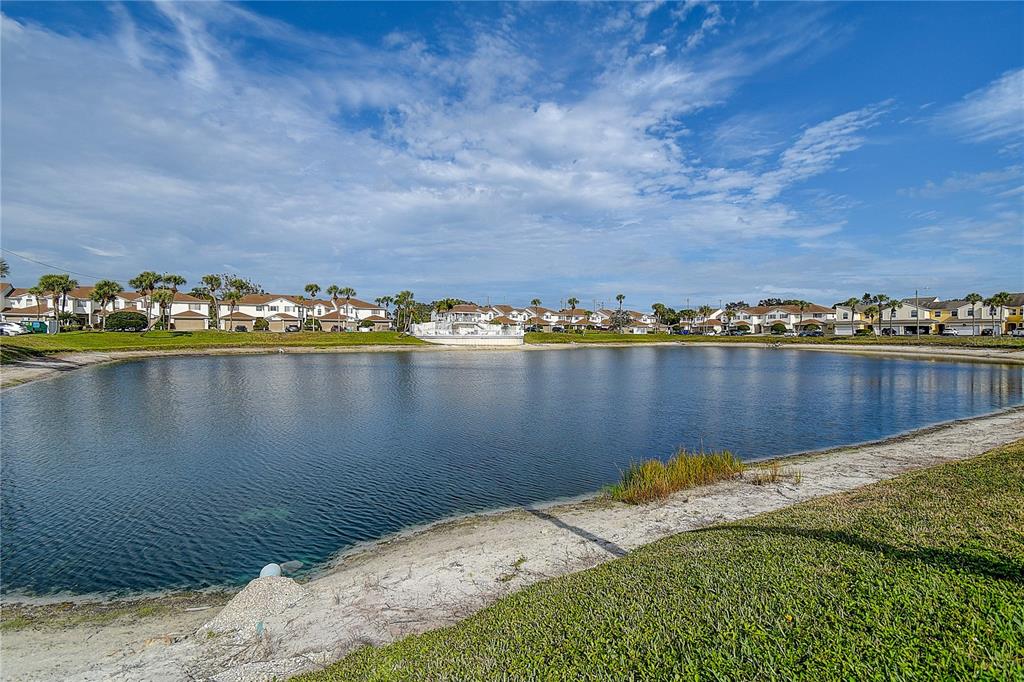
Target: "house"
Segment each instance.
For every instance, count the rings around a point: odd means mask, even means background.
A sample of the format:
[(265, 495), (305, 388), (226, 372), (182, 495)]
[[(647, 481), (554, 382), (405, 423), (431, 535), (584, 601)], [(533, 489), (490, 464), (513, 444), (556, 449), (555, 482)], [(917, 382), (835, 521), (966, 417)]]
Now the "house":
[(257, 319), (266, 320), (268, 330), (282, 332), (290, 325), (302, 326), (307, 316), (307, 308), (305, 303), (296, 296), (277, 294), (250, 294), (239, 298), (235, 303), (220, 301), (218, 307), (218, 324), (221, 329), (230, 330), (243, 325), (248, 329), (254, 328)]
[[(171, 329), (179, 331), (198, 331), (210, 328), (210, 311), (211, 305), (209, 301), (181, 292), (175, 292), (173, 300), (168, 311), (170, 319)], [(140, 312), (147, 316), (150, 321), (159, 317), (161, 313), (160, 306), (137, 292), (125, 291), (117, 295), (112, 304), (107, 305), (106, 314), (125, 310), (130, 311)]]
[(1024, 293), (1012, 293), (1010, 301), (1005, 308), (1005, 315), (1004, 322), (1006, 334), (1018, 329), (1024, 327)]

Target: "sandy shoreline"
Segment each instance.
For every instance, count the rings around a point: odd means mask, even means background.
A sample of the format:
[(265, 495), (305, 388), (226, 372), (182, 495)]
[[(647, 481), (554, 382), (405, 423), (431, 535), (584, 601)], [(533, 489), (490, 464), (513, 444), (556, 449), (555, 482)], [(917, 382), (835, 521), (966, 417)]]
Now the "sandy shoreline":
[[(668, 342), (645, 343), (595, 343), (525, 344), (521, 346), (481, 346), (477, 347), (430, 345), (383, 345), (316, 347), (241, 347), (163, 350), (155, 349), (101, 352), (87, 351), (55, 354), (33, 359), (0, 365), (0, 390), (59, 376), (65, 373), (95, 365), (151, 358), (223, 355), (263, 355), (284, 353), (357, 353), (392, 352), (519, 352), (560, 350), (564, 351), (600, 348), (692, 347), (767, 348), (768, 342)], [(802, 350), (952, 361), (1024, 364), (1024, 348), (970, 348), (951, 346), (916, 346), (884, 345), (872, 346), (787, 343), (778, 350)]]
[(154, 680), (190, 679), (253, 680), (279, 678), (328, 663), (364, 644), (383, 644), (404, 636), (452, 624), (508, 593), (537, 581), (591, 567), (668, 535), (754, 515), (827, 494), (847, 490), (935, 464), (967, 458), (1018, 439), (1024, 431), (1024, 406), (990, 415), (933, 426), (878, 442), (785, 458), (785, 467), (801, 471), (800, 483), (789, 477), (776, 484), (755, 485), (747, 478), (681, 492), (661, 504), (633, 507), (599, 498), (464, 517), (405, 532), (340, 556), (331, 568), (303, 585), (285, 578), (255, 580), (222, 610), (206, 605), (172, 608), (157, 615), (120, 618), (112, 622), (30, 628), (3, 632), (3, 679)]

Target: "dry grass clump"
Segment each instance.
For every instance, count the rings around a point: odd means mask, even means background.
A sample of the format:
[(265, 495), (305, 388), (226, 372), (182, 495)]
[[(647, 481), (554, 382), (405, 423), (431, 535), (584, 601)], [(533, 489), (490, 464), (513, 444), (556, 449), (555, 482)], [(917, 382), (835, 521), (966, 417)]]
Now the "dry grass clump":
[(791, 470), (783, 468), (779, 462), (774, 461), (761, 466), (753, 471), (750, 478), (750, 482), (756, 485), (764, 485), (777, 483), (789, 477), (796, 484), (802, 483), (802, 472), (798, 469)]
[(608, 492), (613, 499), (631, 504), (647, 503), (664, 498), (676, 491), (731, 478), (743, 472), (745, 466), (736, 456), (727, 451), (712, 453), (690, 453), (681, 449), (666, 462), (653, 459), (631, 465), (623, 474), (619, 483), (609, 487)]

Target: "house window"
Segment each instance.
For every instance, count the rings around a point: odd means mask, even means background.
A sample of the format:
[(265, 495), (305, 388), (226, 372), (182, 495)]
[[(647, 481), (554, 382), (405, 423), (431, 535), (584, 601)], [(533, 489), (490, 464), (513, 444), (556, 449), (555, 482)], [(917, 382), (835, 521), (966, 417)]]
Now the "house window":
[(844, 312), (842, 318), (843, 319), (849, 319), (849, 313)]
[(951, 312), (951, 317), (958, 317), (958, 310), (954, 310), (952, 311)]
[(256, 311), (259, 312), (263, 312), (264, 310), (264, 306), (260, 305), (256, 306)]
[(895, 317), (896, 319), (896, 312), (898, 312), (894, 309), (893, 308), (890, 312), (890, 318), (894, 319)]
[(939, 311), (935, 311), (934, 313), (934, 317), (937, 318), (941, 318), (941, 312)]
[(277, 306), (268, 306), (269, 310), (272, 312), (277, 312), (279, 307)]
[(974, 317), (974, 311), (973, 309), (969, 309), (967, 312), (967, 316), (970, 317)]
[(916, 310), (912, 310), (910, 316), (912, 318), (917, 318), (918, 316), (918, 310), (914, 309)]
[(190, 309), (188, 310), (196, 311), (200, 311), (201, 309), (201, 304), (194, 303), (190, 303), (188, 307)]

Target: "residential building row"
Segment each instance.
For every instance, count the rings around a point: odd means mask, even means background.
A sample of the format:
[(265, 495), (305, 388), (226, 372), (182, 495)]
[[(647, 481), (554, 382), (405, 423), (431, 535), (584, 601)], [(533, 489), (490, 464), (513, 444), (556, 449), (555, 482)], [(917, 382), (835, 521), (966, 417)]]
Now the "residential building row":
[[(623, 309), (629, 320), (622, 328), (627, 333), (642, 334), (680, 330), (692, 333), (713, 334), (734, 330), (756, 334), (795, 332), (817, 329), (829, 334), (850, 335), (870, 329), (876, 333), (897, 335), (940, 334), (951, 328), (959, 335), (1004, 334), (1024, 326), (1024, 293), (1015, 293), (1006, 306), (989, 306), (958, 299), (944, 300), (934, 297), (904, 298), (879, 310), (869, 306), (776, 305), (718, 309), (668, 327), (660, 322), (654, 313)], [(394, 327), (388, 308), (355, 298), (317, 299), (311, 300), (288, 294), (255, 294), (242, 297), (234, 305), (219, 300), (215, 306), (208, 300), (177, 291), (169, 311), (170, 323), (175, 330), (201, 330), (213, 328), (252, 331), (262, 319), (270, 331), (286, 331), (289, 327), (314, 325), (324, 331), (387, 330)], [(432, 312), (432, 319), (458, 325), (486, 323), (533, 328), (543, 331), (598, 329), (612, 329), (616, 309), (602, 308), (592, 311), (580, 308), (555, 310), (539, 306), (461, 304)], [(67, 294), (60, 311), (74, 315), (83, 326), (97, 326), (106, 314), (127, 310), (143, 313), (153, 320), (160, 315), (159, 307), (137, 292), (124, 291), (103, 309), (91, 299), (92, 287), (81, 285)], [(54, 317), (49, 297), (37, 297), (28, 290), (0, 281), (0, 318), (13, 322)]]
[[(359, 328), (386, 330), (392, 328), (392, 321), (386, 308), (354, 298), (330, 300), (305, 300), (293, 295), (257, 294), (243, 296), (234, 305), (218, 301), (215, 311), (212, 301), (176, 291), (168, 312), (171, 325), (174, 330), (192, 331), (210, 329), (214, 325), (223, 330), (253, 330), (260, 319), (265, 320), (270, 331), (284, 331), (291, 326), (315, 325), (326, 331), (355, 330)], [(90, 298), (94, 287), (80, 286), (69, 292), (60, 306), (60, 312), (74, 315), (83, 327), (100, 325), (104, 316), (121, 311), (139, 312), (154, 320), (161, 315), (160, 307), (137, 292), (123, 291), (104, 307)], [(52, 301), (49, 297), (37, 297), (26, 288), (17, 288), (6, 282), (0, 282), (0, 313), (4, 321), (17, 322), (54, 317)]]

